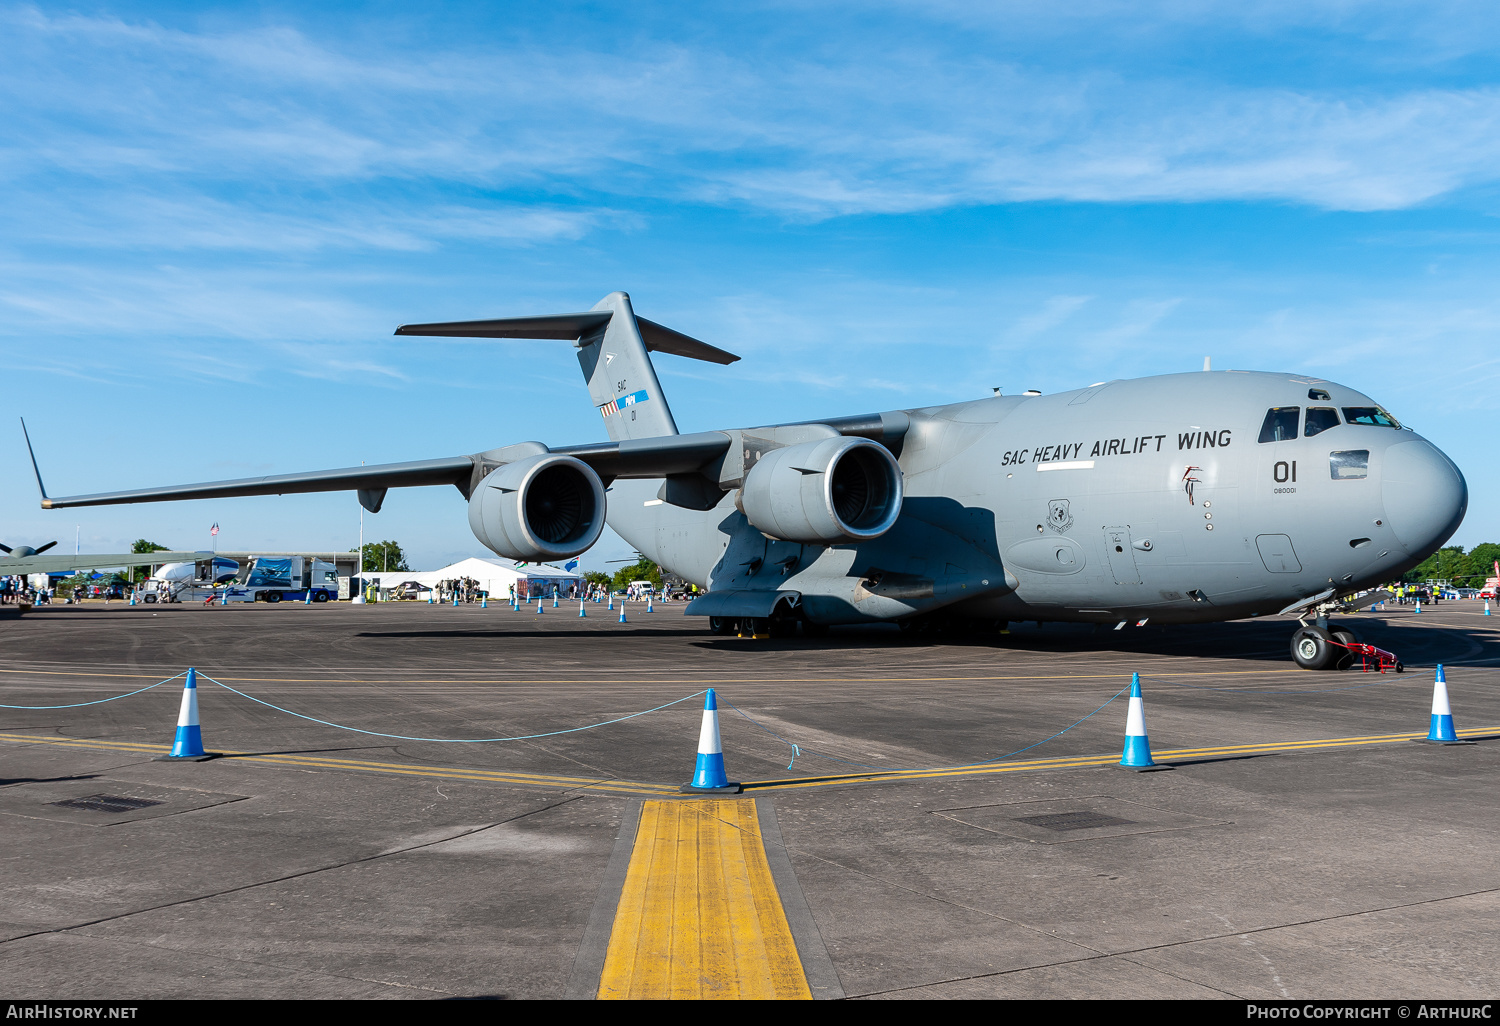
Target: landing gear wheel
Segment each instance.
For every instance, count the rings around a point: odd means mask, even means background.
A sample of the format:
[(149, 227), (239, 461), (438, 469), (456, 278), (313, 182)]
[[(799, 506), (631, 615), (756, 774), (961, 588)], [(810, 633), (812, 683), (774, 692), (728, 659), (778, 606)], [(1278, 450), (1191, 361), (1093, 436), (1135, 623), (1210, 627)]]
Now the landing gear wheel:
[(1291, 653), (1296, 663), (1304, 669), (1317, 670), (1332, 669), (1337, 658), (1337, 654), (1345, 650), (1331, 644), (1331, 634), (1315, 626), (1305, 626), (1299, 628), (1294, 634), (1291, 641)]
[(732, 635), (738, 631), (738, 621), (732, 618), (718, 617), (709, 617), (709, 628), (712, 633), (723, 636)]

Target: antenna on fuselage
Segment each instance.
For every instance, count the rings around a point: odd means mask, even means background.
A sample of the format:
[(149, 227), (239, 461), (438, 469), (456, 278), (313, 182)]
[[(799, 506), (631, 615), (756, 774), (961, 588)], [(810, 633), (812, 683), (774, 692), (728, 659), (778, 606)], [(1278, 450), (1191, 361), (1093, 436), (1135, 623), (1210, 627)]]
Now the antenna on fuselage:
[(1205, 356), (1204, 360), (1203, 371), (1208, 373), (1211, 369), (1211, 359), (1209, 356)]

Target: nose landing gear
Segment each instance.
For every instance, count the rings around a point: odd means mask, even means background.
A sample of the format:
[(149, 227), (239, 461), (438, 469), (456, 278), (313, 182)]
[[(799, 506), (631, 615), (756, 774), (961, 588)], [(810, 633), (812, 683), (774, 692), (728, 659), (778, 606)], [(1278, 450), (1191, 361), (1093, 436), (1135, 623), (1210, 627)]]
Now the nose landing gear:
[(1313, 670), (1344, 670), (1359, 662), (1366, 673), (1372, 669), (1382, 673), (1391, 668), (1398, 673), (1404, 672), (1404, 665), (1391, 653), (1360, 641), (1350, 632), (1336, 627), (1303, 625), (1292, 635), (1291, 654), (1301, 668)]

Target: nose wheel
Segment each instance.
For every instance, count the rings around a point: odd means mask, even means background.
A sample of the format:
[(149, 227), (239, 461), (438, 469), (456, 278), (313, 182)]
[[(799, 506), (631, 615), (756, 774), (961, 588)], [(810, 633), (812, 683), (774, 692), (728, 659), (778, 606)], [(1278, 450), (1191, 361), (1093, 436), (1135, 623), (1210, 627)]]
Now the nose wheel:
[(1315, 670), (1345, 670), (1358, 663), (1365, 672), (1384, 672), (1389, 669), (1399, 673), (1404, 671), (1404, 666), (1394, 654), (1358, 640), (1353, 633), (1336, 626), (1325, 628), (1305, 624), (1294, 633), (1291, 643), (1292, 657), (1301, 668)]
[(1311, 670), (1329, 670), (1338, 669), (1341, 656), (1348, 657), (1347, 650), (1334, 643), (1334, 633), (1315, 626), (1301, 626), (1293, 635), (1291, 642), (1291, 653), (1298, 666)]

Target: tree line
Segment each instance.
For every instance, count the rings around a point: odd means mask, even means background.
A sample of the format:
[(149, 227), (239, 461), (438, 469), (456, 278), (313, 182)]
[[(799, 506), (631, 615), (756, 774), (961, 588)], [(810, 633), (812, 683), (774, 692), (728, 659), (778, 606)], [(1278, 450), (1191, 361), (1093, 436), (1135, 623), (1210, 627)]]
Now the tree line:
[(1482, 543), (1475, 546), (1466, 553), (1462, 546), (1444, 546), (1400, 579), (1405, 583), (1418, 583), (1429, 580), (1446, 580), (1459, 587), (1481, 587), (1486, 579), (1495, 575), (1494, 563), (1500, 559), (1500, 543)]

